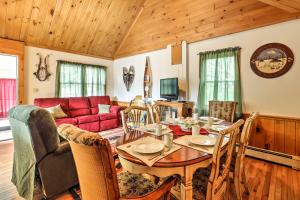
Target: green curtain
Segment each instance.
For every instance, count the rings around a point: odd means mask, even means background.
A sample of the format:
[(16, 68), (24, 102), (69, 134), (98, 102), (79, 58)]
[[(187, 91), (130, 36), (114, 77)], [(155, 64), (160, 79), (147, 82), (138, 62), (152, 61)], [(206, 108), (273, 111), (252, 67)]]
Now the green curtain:
[(56, 84), (55, 95), (58, 97), (69, 97), (92, 96), (96, 96), (105, 95), (106, 91), (106, 67), (102, 66), (94, 65), (90, 65), (78, 63), (63, 61), (58, 61), (56, 75)]
[(215, 51), (204, 52), (199, 54), (199, 65), (200, 63), (199, 78), (200, 79), (197, 106), (197, 112), (201, 115), (208, 115), (208, 104), (210, 100), (229, 101), (234, 101), (238, 102), (237, 111), (236, 113), (237, 117), (241, 117), (242, 113), (241, 87), (240, 76), (240, 50), (239, 46), (234, 48), (228, 48)]

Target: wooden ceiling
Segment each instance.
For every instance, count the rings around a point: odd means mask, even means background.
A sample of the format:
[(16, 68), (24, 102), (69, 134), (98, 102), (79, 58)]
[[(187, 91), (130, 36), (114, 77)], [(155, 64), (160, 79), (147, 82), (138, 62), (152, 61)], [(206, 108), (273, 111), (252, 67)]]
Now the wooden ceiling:
[(288, 7), (296, 9), (300, 4), (299, 0), (209, 0), (147, 0), (144, 5), (144, 9), (142, 13), (120, 48), (116, 53), (115, 57), (121, 57), (157, 49), (165, 48), (167, 44), (172, 44), (185, 40), (189, 43), (238, 32), (294, 19), (300, 16), (300, 12), (287, 12), (286, 9), (282, 9), (282, 5), (286, 5), (286, 2), (291, 2)]
[(0, 0), (0, 38), (6, 38), (14, 40), (23, 41), (28, 45), (112, 59), (158, 49), (164, 48), (169, 44), (174, 44), (186, 39), (188, 43), (215, 37), (251, 29), (297, 18), (300, 16), (300, 0)]
[(106, 58), (112, 58), (116, 50), (133, 21), (143, 5), (144, 0), (0, 0), (0, 37), (15, 40), (24, 41), (29, 45), (84, 54), (93, 55)]

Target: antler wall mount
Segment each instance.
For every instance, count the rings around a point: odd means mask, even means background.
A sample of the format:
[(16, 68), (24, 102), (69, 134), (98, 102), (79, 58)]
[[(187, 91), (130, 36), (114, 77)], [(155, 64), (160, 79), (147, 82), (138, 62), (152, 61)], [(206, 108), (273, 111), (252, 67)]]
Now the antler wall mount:
[(46, 81), (51, 75), (51, 73), (49, 73), (47, 67), (48, 69), (48, 62), (47, 62), (50, 55), (47, 55), (44, 59), (44, 63), (42, 63), (42, 55), (39, 53), (35, 54), (39, 57), (39, 62), (40, 63), (36, 64), (37, 68), (38, 68), (36, 72), (33, 73), (39, 81)]

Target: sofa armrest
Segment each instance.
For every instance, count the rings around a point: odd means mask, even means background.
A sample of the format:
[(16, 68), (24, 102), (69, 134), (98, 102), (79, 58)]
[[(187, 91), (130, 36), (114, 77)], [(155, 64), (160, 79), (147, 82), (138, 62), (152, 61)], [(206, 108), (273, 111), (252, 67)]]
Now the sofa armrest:
[(58, 155), (71, 151), (70, 145), (68, 141), (65, 141), (61, 143), (60, 144), (56, 150), (54, 151), (54, 155)]
[(125, 109), (126, 108), (122, 106), (118, 106), (112, 105), (110, 108), (110, 112), (112, 113), (116, 113), (116, 114), (120, 113), (120, 111)]

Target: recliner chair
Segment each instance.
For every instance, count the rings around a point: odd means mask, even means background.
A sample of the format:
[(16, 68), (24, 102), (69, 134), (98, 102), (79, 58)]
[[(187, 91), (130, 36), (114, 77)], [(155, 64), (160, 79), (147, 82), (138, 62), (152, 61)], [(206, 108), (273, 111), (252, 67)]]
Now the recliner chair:
[[(65, 140), (59, 137), (54, 120), (49, 112), (43, 109), (28, 105), (20, 105), (11, 109), (9, 113), (9, 118), (13, 135), (15, 148), (14, 155), (14, 167), (12, 180), (15, 184), (20, 195), (29, 197), (30, 200), (32, 189), (28, 190), (22, 179), (20, 188), (20, 181), (15, 177), (24, 177), (16, 175), (20, 172), (27, 176), (31, 173), (25, 173), (25, 171), (33, 173), (32, 169), (33, 167), (40, 177), (43, 192), (46, 198), (49, 198), (61, 193), (78, 184), (78, 180), (77, 173), (73, 157), (69, 143)], [(28, 183), (33, 184), (32, 177), (29, 178), (24, 176), (27, 182)], [(30, 194), (25, 195), (23, 194), (30, 192)], [(31, 184), (30, 187), (34, 187)]]

